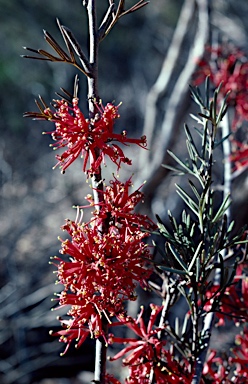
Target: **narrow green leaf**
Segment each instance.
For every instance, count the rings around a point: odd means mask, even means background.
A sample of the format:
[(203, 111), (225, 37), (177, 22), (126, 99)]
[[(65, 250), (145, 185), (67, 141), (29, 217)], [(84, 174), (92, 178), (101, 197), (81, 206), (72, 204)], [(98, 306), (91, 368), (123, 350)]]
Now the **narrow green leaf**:
[(199, 157), (199, 154), (195, 144), (192, 136), (186, 123), (184, 126), (185, 133), (188, 139), (191, 144), (192, 149), (196, 156)]
[(195, 227), (195, 223), (193, 223), (191, 227), (190, 233), (190, 237), (192, 238), (194, 233)]
[(186, 222), (187, 224), (187, 215), (185, 210), (183, 210), (182, 213), (182, 222), (187, 226)]
[(189, 214), (187, 216), (187, 222), (186, 223), (188, 231), (190, 228), (191, 230), (191, 218)]
[[(177, 264), (174, 256), (170, 249), (170, 245), (172, 248), (172, 241), (171, 243), (167, 242), (165, 245), (165, 248), (167, 260), (168, 265), (175, 269), (179, 269), (175, 267), (178, 265)], [(175, 245), (177, 245), (177, 242), (174, 240)]]
[(187, 192), (186, 192), (177, 184), (175, 184), (176, 188), (177, 188), (177, 192), (181, 192), (179, 194), (180, 196), (193, 211), (197, 214), (198, 208), (198, 204), (189, 196)]
[(179, 164), (184, 168), (182, 169), (186, 169), (188, 173), (193, 174), (194, 174), (190, 168), (190, 167), (184, 164), (183, 161), (180, 160), (174, 153), (169, 150), (167, 150), (168, 154)]
[(180, 176), (185, 175), (185, 172), (182, 170), (172, 166), (164, 164), (162, 164), (162, 167), (172, 171), (176, 173), (174, 174)]
[(192, 181), (189, 179), (188, 181), (191, 188), (198, 201), (200, 200), (200, 196), (197, 189)]
[[(202, 120), (197, 116), (193, 114), (190, 114), (190, 117), (195, 120), (196, 120), (197, 123), (201, 125), (204, 125), (204, 121)], [(196, 127), (195, 129), (197, 129)]]
[(206, 156), (208, 149), (207, 135), (208, 129), (208, 124), (206, 120), (205, 124), (202, 138), (201, 156), (201, 158), (206, 159)]
[(163, 224), (159, 223), (157, 223), (158, 228), (160, 232), (166, 234), (166, 235), (169, 234), (169, 233)]
[(190, 272), (194, 265), (197, 257), (198, 257), (200, 251), (202, 246), (203, 241), (201, 241), (198, 245), (196, 250), (190, 263), (188, 267), (188, 271)]
[(231, 203), (231, 201), (230, 194), (227, 194), (221, 205), (216, 214), (212, 220), (212, 224), (213, 223), (217, 222), (220, 218), (221, 217), (222, 217), (225, 212), (229, 207)]
[(216, 124), (218, 125), (219, 123), (223, 118), (226, 112), (227, 108), (226, 109), (227, 103), (227, 99), (229, 95), (231, 92), (232, 91), (228, 91), (225, 96), (222, 102), (221, 108), (220, 108), (217, 119), (216, 120)]
[(186, 144), (188, 153), (193, 165), (193, 168), (192, 166), (193, 171), (197, 170), (196, 166), (197, 156), (192, 146), (192, 143), (188, 140), (186, 140)]
[(246, 240), (240, 240), (236, 242), (232, 243), (236, 245), (241, 244), (248, 244), (248, 239)]
[(180, 256), (180, 255), (174, 248), (171, 244), (168, 244), (168, 246), (169, 248), (176, 260), (182, 267), (187, 274), (188, 271), (187, 266), (184, 262)]
[(191, 95), (196, 104), (200, 105), (199, 106), (204, 108), (204, 104), (202, 99), (199, 93), (199, 92), (198, 88), (193, 88), (190, 84), (189, 86), (191, 93)]
[(163, 224), (163, 221), (162, 220), (158, 214), (154, 215), (156, 216), (156, 218), (160, 224)]
[(198, 216), (198, 210), (194, 209), (194, 208), (184, 195), (178, 190), (176, 191), (177, 193), (186, 204), (192, 211), (194, 213), (195, 213), (196, 216)]
[(234, 133), (232, 132), (231, 132), (219, 141), (214, 143), (214, 148), (216, 148), (220, 145)]
[(203, 191), (200, 197), (199, 205), (199, 209), (203, 215), (207, 201), (207, 199), (209, 196), (209, 188), (211, 184), (211, 178), (209, 178), (206, 183), (204, 187)]
[(172, 227), (175, 232), (178, 232), (178, 226), (176, 220), (172, 215), (170, 211), (168, 209), (168, 216), (171, 223)]
[(227, 230), (227, 234), (229, 234), (232, 230), (234, 226), (235, 222), (234, 219), (229, 225)]

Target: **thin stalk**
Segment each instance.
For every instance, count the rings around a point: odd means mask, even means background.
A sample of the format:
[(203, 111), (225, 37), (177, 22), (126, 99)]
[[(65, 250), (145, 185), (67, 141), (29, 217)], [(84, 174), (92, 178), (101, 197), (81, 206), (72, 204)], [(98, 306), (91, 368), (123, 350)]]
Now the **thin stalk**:
[[(88, 0), (87, 5), (89, 32), (89, 61), (92, 68), (92, 77), (88, 77), (88, 97), (89, 117), (93, 119), (97, 111), (96, 105), (99, 100), (98, 87), (98, 58), (99, 42), (97, 30), (96, 0)], [(106, 363), (107, 347), (103, 337), (101, 337), (96, 340), (95, 361), (95, 372), (94, 377), (95, 383), (105, 384)], [(102, 208), (100, 204), (103, 200), (103, 185), (100, 166), (98, 172), (91, 177), (95, 206), (98, 211)], [(107, 334), (108, 328), (108, 323), (103, 315), (102, 322), (103, 333)], [(99, 227), (99, 231), (101, 234), (104, 230), (103, 226)], [(96, 148), (95, 153), (98, 158), (99, 155), (99, 150)]]
[(198, 351), (198, 338), (199, 318), (198, 299), (198, 288), (196, 283), (193, 288), (194, 293), (194, 297), (192, 301), (192, 314), (191, 318), (192, 322), (192, 355), (190, 358), (193, 364), (194, 363), (197, 359), (196, 355)]
[(95, 0), (89, 0), (87, 6), (88, 17), (89, 31), (89, 62), (91, 65), (93, 74), (92, 78), (87, 78), (88, 82), (88, 89), (89, 111), (92, 118), (95, 115), (96, 109), (95, 105), (99, 98), (98, 91), (98, 57), (99, 43), (97, 31), (97, 20)]
[[(230, 162), (231, 147), (229, 138), (227, 138), (227, 139), (223, 141), (223, 148), (224, 168), (224, 188), (223, 195), (224, 193), (224, 198), (230, 194), (231, 192), (231, 181), (232, 177), (231, 170), (231, 160)], [(228, 136), (230, 131), (229, 127), (228, 110), (227, 112), (223, 118), (222, 131), (222, 139)], [(231, 217), (230, 207), (226, 210), (227, 220), (227, 222), (229, 225)]]
[[(199, 357), (195, 356), (195, 369), (193, 378), (191, 384), (199, 384), (201, 380), (202, 374), (203, 369), (207, 354), (210, 340), (211, 331), (214, 321), (214, 314), (215, 313), (211, 312), (206, 314), (203, 320), (203, 327), (201, 331), (200, 339), (204, 339), (204, 347), (205, 347), (199, 355)], [(209, 137), (208, 156), (209, 166), (207, 170), (207, 174), (205, 180), (206, 184), (212, 177), (212, 168), (211, 164), (212, 160), (214, 146), (215, 134), (215, 130), (213, 126), (213, 130)], [(195, 334), (196, 330), (196, 324), (193, 323), (193, 337), (195, 337), (193, 344), (195, 350), (196, 346), (196, 342), (198, 341), (198, 347), (199, 345), (198, 336)], [(205, 233), (204, 228), (202, 222), (201, 234), (203, 243), (205, 243)], [(210, 185), (206, 194), (206, 201), (209, 201)], [(206, 335), (208, 335), (208, 339), (206, 341)], [(192, 321), (194, 322), (195, 320), (193, 317)], [(199, 316), (197, 313), (195, 317)], [(194, 350), (195, 353), (199, 351)]]
[[(173, 296), (174, 289), (170, 290), (170, 288), (168, 284), (166, 279), (164, 278), (162, 287), (163, 297), (162, 303), (163, 307), (161, 314), (159, 325), (159, 328), (161, 328), (165, 325), (166, 317), (169, 306), (171, 299), (172, 294)], [(155, 379), (154, 370), (153, 368), (150, 373), (149, 380), (149, 384), (153, 384), (155, 383)], [(161, 340), (162, 336), (162, 331), (159, 331), (157, 335), (158, 335), (158, 340)], [(166, 291), (166, 295), (165, 293)]]
[[(87, 6), (88, 17), (89, 31), (89, 61), (92, 68), (92, 77), (87, 77), (88, 83), (88, 97), (89, 117), (93, 119), (97, 111), (96, 105), (99, 100), (98, 85), (98, 60), (99, 42), (97, 28), (97, 20), (96, 7), (95, 0), (89, 0)], [(95, 206), (97, 210), (100, 210), (100, 203), (103, 199), (103, 185), (100, 166), (98, 172), (91, 177)], [(96, 148), (96, 156), (98, 157), (99, 154)]]
[[(107, 346), (104, 341), (103, 338), (100, 338), (96, 340), (95, 354), (95, 367), (94, 378), (94, 382), (98, 384), (105, 384), (106, 365), (107, 351)], [(107, 320), (104, 315), (102, 322), (102, 328), (105, 334), (107, 334), (108, 330), (108, 324)]]

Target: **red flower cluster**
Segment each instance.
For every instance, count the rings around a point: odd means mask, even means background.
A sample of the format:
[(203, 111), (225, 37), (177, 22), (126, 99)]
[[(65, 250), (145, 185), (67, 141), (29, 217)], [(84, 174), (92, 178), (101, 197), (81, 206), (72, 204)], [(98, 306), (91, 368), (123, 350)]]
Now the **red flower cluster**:
[(244, 120), (248, 120), (248, 95), (247, 91), (248, 85), (248, 62), (245, 53), (229, 44), (220, 46), (218, 49), (208, 48), (206, 51), (205, 57), (198, 63), (199, 68), (194, 77), (194, 83), (198, 85), (205, 81), (205, 79), (208, 75), (216, 88), (222, 83), (222, 88), (221, 90), (223, 96), (229, 91), (231, 92), (228, 98), (228, 102), (235, 107), (235, 117), (233, 123), (233, 128), (236, 129), (239, 124)]
[[(27, 113), (26, 115), (31, 116), (37, 119), (48, 120), (55, 123), (55, 130), (50, 132), (44, 132), (44, 134), (50, 134), (56, 143), (51, 145), (54, 149), (67, 148), (61, 155), (56, 155), (58, 162), (55, 166), (60, 166), (63, 174), (72, 162), (73, 162), (81, 155), (84, 157), (83, 170), (91, 174), (99, 173), (99, 167), (104, 160), (107, 155), (117, 166), (118, 170), (122, 163), (131, 164), (131, 160), (125, 157), (123, 150), (117, 145), (112, 142), (122, 143), (126, 145), (131, 143), (136, 144), (144, 148), (146, 147), (146, 137), (142, 136), (140, 139), (130, 138), (127, 137), (127, 132), (123, 130), (122, 134), (113, 133), (114, 121), (119, 118), (118, 107), (108, 103), (106, 106), (95, 104), (99, 111), (93, 119), (86, 119), (78, 106), (79, 98), (73, 98), (71, 107), (65, 100), (56, 100), (54, 112), (50, 108), (46, 108), (40, 113)], [(93, 157), (90, 160), (90, 166), (87, 170), (87, 165), (90, 155)]]
[(247, 310), (248, 306), (248, 278), (243, 273), (243, 266), (239, 265), (236, 275), (233, 281), (233, 284), (226, 288), (224, 296), (221, 292), (220, 286), (213, 285), (206, 294), (208, 300), (204, 306), (204, 310), (208, 311), (212, 311), (213, 303), (218, 301), (217, 309), (215, 309), (219, 321), (217, 325), (221, 326), (225, 324), (225, 318), (232, 319), (237, 325), (238, 323), (248, 321), (248, 314)]
[(248, 328), (244, 328), (243, 334), (237, 335), (235, 339), (236, 343), (238, 346), (233, 350), (234, 358), (231, 358), (231, 362), (236, 364), (235, 376), (240, 377), (246, 378), (246, 382), (248, 382)]
[(105, 376), (105, 383), (108, 384), (121, 384), (120, 381), (116, 379), (113, 375), (107, 374)]
[(158, 315), (162, 309), (162, 306), (151, 304), (151, 314), (147, 327), (145, 324), (143, 317), (144, 308), (142, 307), (141, 311), (136, 321), (130, 317), (124, 317), (118, 316), (119, 323), (115, 325), (126, 324), (139, 338), (129, 338), (115, 337), (114, 335), (110, 335), (109, 343), (122, 343), (128, 345), (113, 357), (109, 359), (112, 361), (120, 358), (129, 352), (129, 355), (123, 360), (123, 364), (129, 368), (129, 376), (126, 381), (126, 384), (149, 384), (151, 381), (151, 374), (157, 384), (169, 383), (191, 383), (192, 375), (187, 370), (183, 364), (179, 364), (173, 353), (165, 348), (165, 341), (160, 340), (158, 333), (162, 331), (164, 327), (161, 328), (154, 326)]
[(228, 362), (222, 359), (221, 357), (217, 356), (217, 352), (215, 350), (211, 350), (209, 355), (207, 361), (204, 366), (203, 373), (204, 377), (208, 378), (212, 382), (216, 384), (220, 384), (224, 383), (227, 384), (231, 384), (231, 382), (228, 378), (229, 374), (229, 370), (227, 369), (228, 365)]
[(247, 327), (241, 335), (237, 335), (235, 339), (238, 346), (232, 350), (234, 356), (230, 356), (226, 359), (219, 356), (217, 356), (217, 352), (215, 350), (211, 350), (209, 355), (207, 361), (204, 366), (203, 375), (208, 379), (214, 380), (214, 383), (219, 384), (225, 383), (226, 384), (244, 384), (248, 382), (248, 330)]
[[(131, 183), (130, 179), (124, 184), (115, 179), (111, 187), (107, 187), (104, 196), (105, 200), (102, 204), (100, 213), (95, 212), (93, 220), (88, 224), (67, 220), (62, 229), (70, 235), (71, 239), (62, 240), (61, 254), (66, 254), (70, 256), (69, 262), (57, 257), (53, 258), (59, 261), (58, 268), (58, 282), (64, 285), (64, 289), (59, 298), (59, 304), (72, 306), (68, 313), (70, 320), (61, 320), (62, 325), (67, 328), (55, 334), (61, 336), (60, 340), (70, 344), (73, 339), (77, 339), (79, 347), (90, 332), (93, 337), (105, 336), (102, 329), (102, 314), (110, 322), (109, 317), (118, 316), (124, 313), (123, 303), (127, 300), (135, 300), (135, 293), (136, 281), (145, 286), (151, 272), (145, 267), (145, 259), (150, 258), (150, 253), (147, 245), (142, 240), (149, 235), (140, 229), (142, 227), (147, 229), (153, 228), (154, 224), (145, 216), (134, 214), (133, 209), (142, 197), (142, 193), (137, 191), (129, 195), (128, 188)], [(103, 221), (108, 224), (108, 231), (102, 233), (98, 230)], [(92, 199), (88, 197), (89, 202)]]
[[(100, 225), (105, 220), (107, 220), (110, 227), (116, 227), (125, 226), (131, 233), (139, 227), (144, 227), (148, 229), (155, 229), (156, 227), (152, 220), (145, 215), (137, 214), (138, 213), (133, 214), (134, 209), (138, 203), (142, 201), (144, 197), (143, 193), (139, 191), (140, 188), (131, 194), (129, 194), (129, 189), (132, 185), (131, 177), (124, 183), (115, 178), (106, 188), (104, 192), (104, 201), (97, 204), (101, 206), (100, 212), (95, 212), (94, 220), (95, 218)], [(87, 194), (86, 199), (90, 203), (90, 207), (95, 205), (93, 196)]]
[(235, 140), (232, 140), (232, 148), (231, 161), (233, 162), (234, 166), (234, 171), (238, 171), (241, 169), (245, 170), (248, 166), (248, 144), (246, 143), (242, 143)]

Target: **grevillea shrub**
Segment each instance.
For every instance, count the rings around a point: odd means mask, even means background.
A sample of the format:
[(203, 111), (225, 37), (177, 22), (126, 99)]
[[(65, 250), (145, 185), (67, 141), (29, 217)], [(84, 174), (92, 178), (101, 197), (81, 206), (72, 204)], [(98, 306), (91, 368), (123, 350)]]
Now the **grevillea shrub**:
[[(137, 145), (146, 150), (146, 137), (131, 138), (125, 129), (121, 134), (115, 133), (115, 121), (120, 118), (118, 105), (111, 103), (105, 104), (100, 100), (98, 86), (98, 50), (100, 42), (104, 39), (121, 16), (134, 12), (149, 3), (141, 0), (126, 10), (124, 1), (120, 0), (118, 5), (111, 1), (101, 24), (97, 27), (97, 8), (95, 0), (82, 1), (89, 18), (89, 57), (86, 56), (71, 31), (57, 22), (67, 50), (63, 49), (49, 33), (45, 31), (45, 39), (55, 53), (26, 48), (37, 55), (24, 57), (71, 64), (86, 76), (88, 84), (88, 113), (84, 115), (78, 96), (78, 76), (76, 76), (73, 96), (68, 93), (48, 106), (41, 96), (36, 103), (40, 111), (24, 113), (27, 118), (51, 121), (53, 128), (48, 132), (54, 141), (51, 146), (57, 151), (55, 168), (59, 167), (62, 173), (73, 168), (74, 161), (82, 159), (82, 175), (91, 182), (90, 190), (86, 197), (87, 203), (78, 206), (75, 220), (67, 219), (61, 228), (64, 233), (59, 239), (61, 243), (60, 256), (55, 256), (51, 263), (57, 272), (57, 281), (63, 288), (57, 299), (58, 307), (66, 306), (68, 315), (60, 319), (61, 329), (50, 333), (65, 344), (64, 356), (71, 344), (79, 348), (89, 336), (96, 341), (95, 383), (118, 384), (123, 377), (116, 378), (106, 372), (107, 346), (115, 347), (119, 350), (108, 359), (113, 362), (121, 359), (128, 375), (124, 380), (128, 384), (177, 383), (248, 383), (248, 349), (247, 328), (248, 312), (247, 243), (245, 230), (233, 234), (234, 223), (230, 218), (231, 175), (247, 166), (247, 145), (232, 137), (230, 146), (230, 133), (224, 135), (229, 125), (227, 106), (235, 109), (234, 120), (231, 125), (234, 133), (241, 128), (241, 123), (247, 119), (247, 64), (241, 51), (224, 47), (214, 51), (215, 62), (211, 61), (211, 49), (206, 50), (207, 54), (199, 63), (199, 69), (194, 78), (195, 85), (205, 82), (204, 96), (197, 88), (191, 88), (191, 95), (200, 112), (193, 117), (197, 124), (194, 135), (189, 127), (185, 125), (186, 145), (189, 159), (183, 160), (169, 151), (177, 166), (162, 165), (178, 175), (188, 175), (189, 191), (176, 184), (176, 191), (185, 204), (185, 209), (177, 219), (168, 211), (170, 226), (157, 215), (157, 224), (145, 215), (135, 212), (144, 197), (140, 189), (133, 191), (131, 176), (126, 181), (120, 181), (119, 172), (122, 164), (131, 165), (133, 161), (125, 155), (125, 146)], [(243, 329), (235, 338), (237, 346), (224, 356), (210, 348), (211, 334), (214, 325), (223, 326), (227, 320)], [(135, 318), (128, 314), (128, 303), (137, 299), (137, 284), (154, 292), (154, 303), (145, 303)], [(223, 158), (228, 166), (223, 167), (223, 195), (220, 202), (215, 170), (217, 161), (216, 148), (223, 147)], [(102, 174), (102, 166), (110, 162), (115, 168), (112, 180), (106, 183)], [(170, 321), (170, 315), (176, 307), (179, 299), (184, 303), (180, 316), (174, 322)], [(87, 223), (83, 221), (83, 210), (91, 209), (92, 216)], [(210, 83), (216, 88), (212, 93)]]

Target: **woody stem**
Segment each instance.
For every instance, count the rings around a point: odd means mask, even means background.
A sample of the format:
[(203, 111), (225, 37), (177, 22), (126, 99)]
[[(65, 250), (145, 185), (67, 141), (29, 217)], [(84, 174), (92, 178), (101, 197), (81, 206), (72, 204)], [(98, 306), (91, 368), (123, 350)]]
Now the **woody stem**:
[[(92, 76), (87, 78), (88, 80), (88, 98), (89, 116), (92, 120), (96, 113), (96, 104), (99, 100), (98, 89), (98, 55), (99, 41), (97, 29), (96, 0), (88, 0), (87, 7), (89, 31), (89, 60), (92, 70)], [(106, 360), (107, 348), (102, 336), (96, 340), (95, 363), (95, 372), (94, 383), (105, 384)], [(100, 165), (98, 171), (98, 172), (92, 175), (91, 178), (95, 206), (98, 211), (102, 208), (100, 204), (103, 200), (103, 185)], [(103, 331), (106, 335), (108, 326), (104, 315), (103, 317), (102, 324)], [(99, 155), (99, 149), (95, 148), (95, 153), (96, 159)], [(103, 232), (105, 228), (101, 227), (98, 232)], [(91, 164), (93, 160), (91, 156)]]

